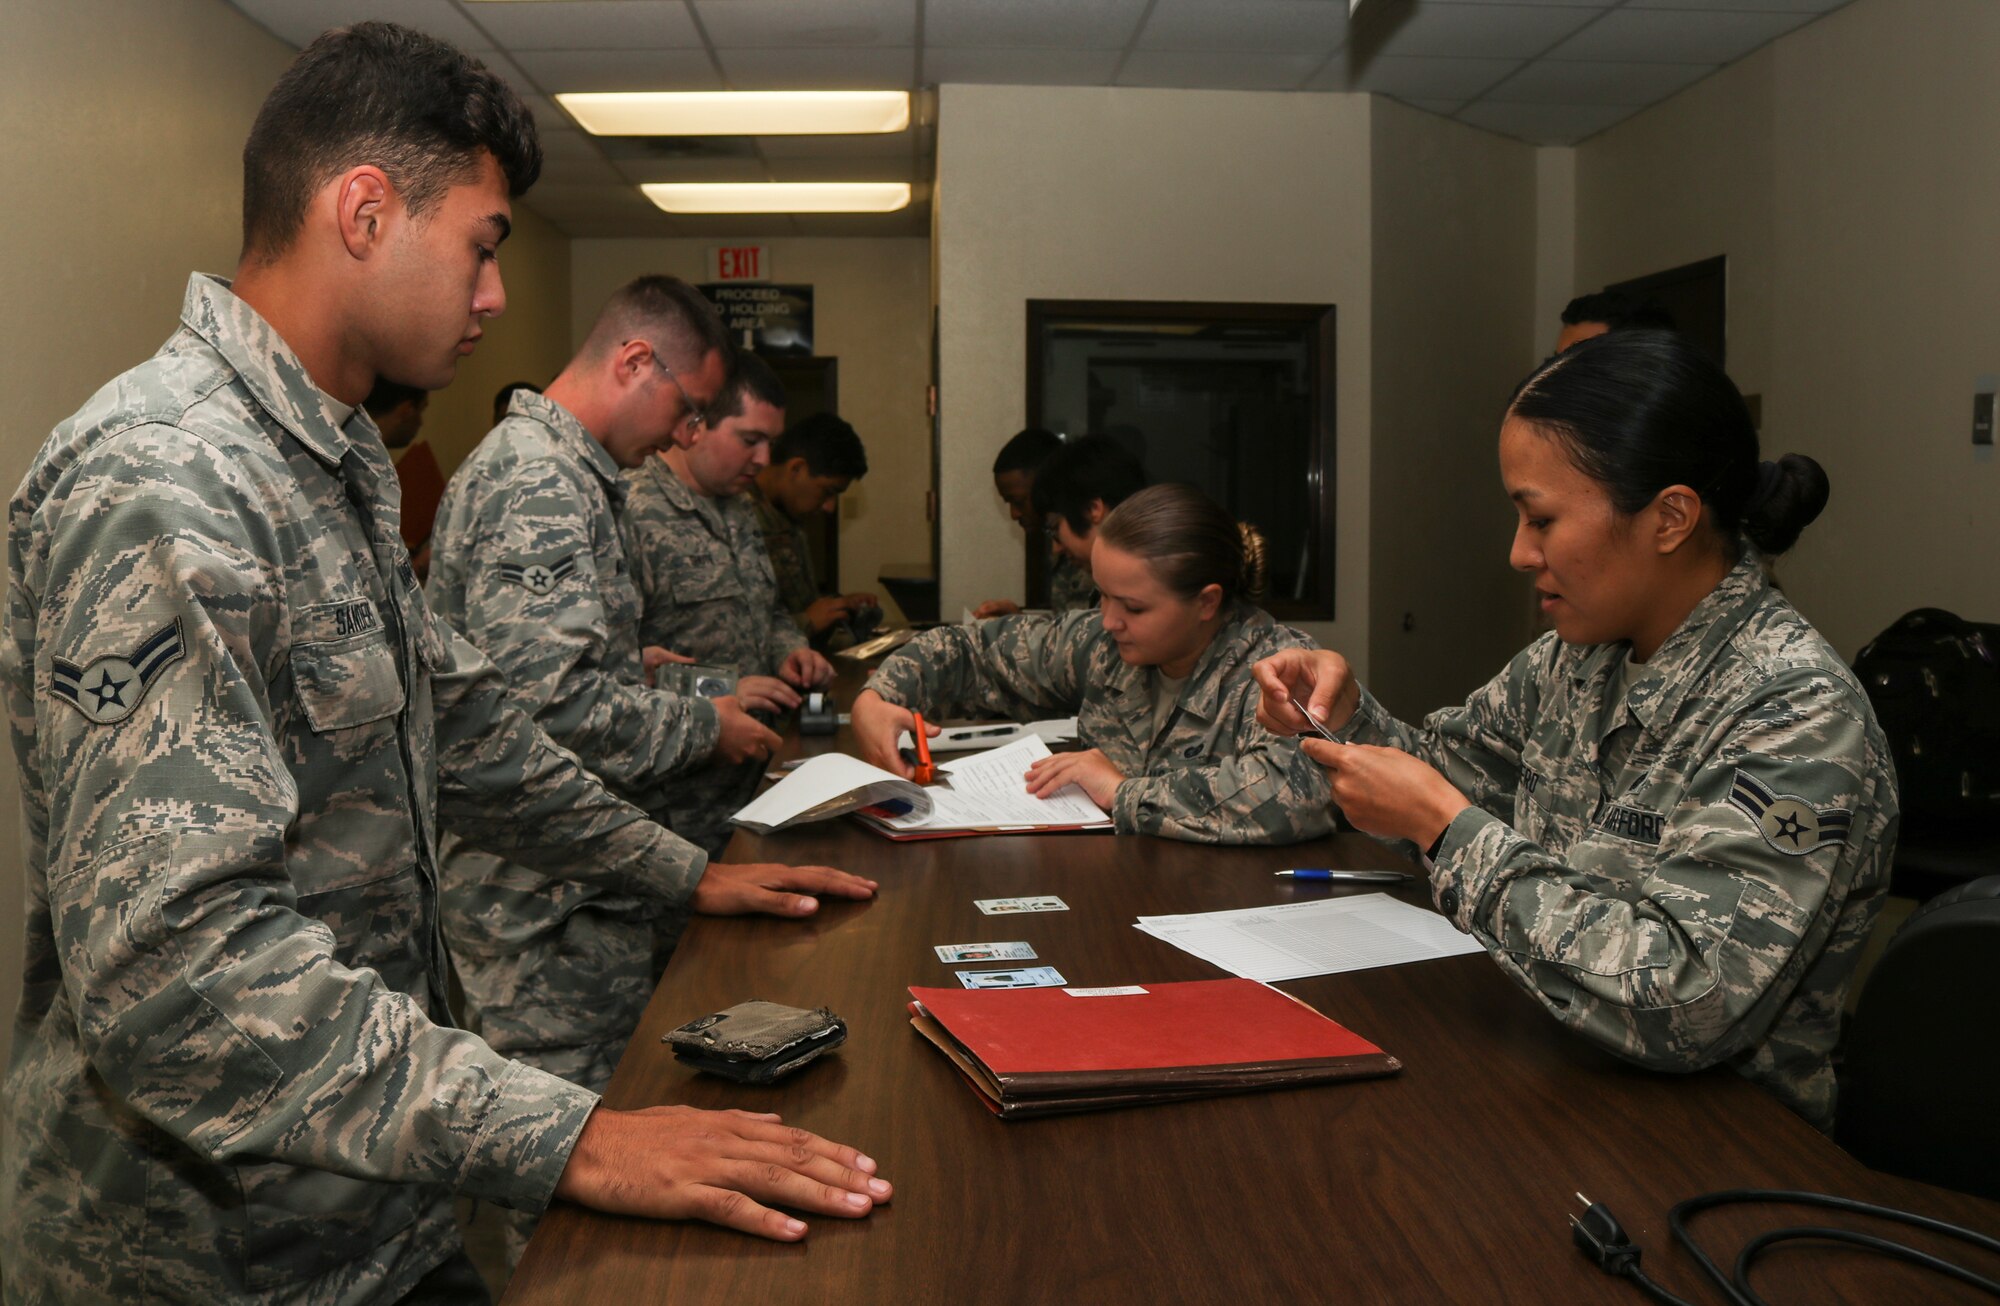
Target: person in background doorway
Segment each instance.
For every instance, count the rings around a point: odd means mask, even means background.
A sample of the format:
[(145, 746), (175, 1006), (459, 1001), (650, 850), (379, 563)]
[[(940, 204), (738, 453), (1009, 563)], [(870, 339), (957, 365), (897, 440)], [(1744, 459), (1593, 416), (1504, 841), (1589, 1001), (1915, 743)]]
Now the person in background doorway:
[[(1004, 444), (994, 460), (992, 471), (995, 489), (1007, 507), (1011, 519), (1027, 533), (1033, 547), (1041, 547), (1035, 542), (1042, 533), (1040, 519), (1033, 506), (1032, 497), (1036, 472), (1041, 463), (1062, 446), (1061, 437), (1043, 428), (1024, 428)], [(1092, 592), (1088, 575), (1058, 557), (1049, 577), (1053, 607), (1058, 600), (1068, 605), (1056, 610), (1067, 611)], [(1020, 612), (1022, 605), (1006, 598), (985, 601), (974, 609), (974, 616), (981, 619)]]
[(1054, 554), (1078, 580), (1060, 592), (1052, 577), (1052, 607), (1058, 616), (1075, 609), (1094, 607), (1098, 599), (1091, 563), (1096, 528), (1111, 511), (1148, 484), (1143, 466), (1123, 445), (1105, 436), (1089, 436), (1064, 445), (1041, 464), (1035, 478), (1032, 501)]
[(1580, 342), (1612, 331), (1631, 329), (1675, 330), (1676, 324), (1671, 314), (1655, 300), (1613, 290), (1582, 295), (1571, 300), (1561, 314), (1561, 326), (1554, 352), (1561, 353)]
[(420, 582), (427, 579), (431, 552), (430, 537), (445, 480), (436, 456), (427, 444), (410, 447), (422, 428), (429, 392), (380, 378), (361, 407), (375, 420), (387, 450), (407, 450), (396, 461), (396, 473), (401, 489), (401, 533)]

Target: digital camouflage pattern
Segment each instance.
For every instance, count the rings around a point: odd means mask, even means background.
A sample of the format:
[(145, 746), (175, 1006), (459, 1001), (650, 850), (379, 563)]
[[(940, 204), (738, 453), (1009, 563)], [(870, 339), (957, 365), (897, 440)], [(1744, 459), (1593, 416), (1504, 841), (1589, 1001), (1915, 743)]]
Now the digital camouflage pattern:
[(436, 848), (441, 827), (523, 862), (642, 896), (679, 881), (683, 866), (671, 836), (589, 778), (505, 699), (500, 672), (428, 613), (401, 538), (395, 473), (372, 422), (358, 410), (341, 426), (293, 353), (223, 281), (193, 278), (178, 331), (155, 357), (111, 382), (48, 439), (9, 506), (9, 636), (0, 650), (26, 823), (25, 975), (0, 1119), (0, 1249), (9, 1299), (391, 1301), (458, 1249), (450, 1198), (457, 1191), (529, 1211), (546, 1204), (596, 1095), (512, 1060), (444, 1022), (447, 966), (438, 927)]
[(886, 700), (938, 716), (994, 716), (1023, 720), (1077, 715), (1081, 747), (1099, 749), (1128, 778), (1118, 787), (1111, 810), (1117, 830), (1199, 842), (1250, 844), (1288, 843), (1325, 835), (1332, 829), (1329, 782), (1294, 740), (1272, 734), (1257, 723), (1258, 690), (1249, 670), (1254, 663), (1283, 649), (1314, 646), (1308, 639), (1240, 600), (1227, 609), (1221, 626), (1182, 688), (1177, 706), (1157, 736), (1152, 733), (1150, 684), (1155, 670), (1126, 665), (1095, 611), (1074, 612), (1062, 618), (1019, 614), (927, 631), (886, 659), (867, 684)]
[(808, 544), (802, 527), (764, 497), (754, 482), (744, 493), (756, 515), (777, 583), (780, 600), (803, 632), (810, 634), (804, 615), (807, 608), (821, 596), (812, 572)]
[[(454, 474), (438, 507), (429, 595), (436, 614), (492, 657), (506, 675), (510, 699), (616, 792), (654, 813), (665, 808), (672, 777), (702, 766), (720, 735), (713, 703), (646, 686), (638, 627), (639, 605), (617, 521), (627, 491), (617, 465), (574, 416), (544, 394), (514, 394), (508, 413)], [(601, 1092), (645, 1006), (708, 859), (702, 849), (676, 837), (677, 874), (647, 895), (622, 894), (582, 879), (555, 881), (450, 839), (442, 859), (444, 931), (460, 970), (469, 1020), (497, 1049)], [(529, 1212), (509, 1223), (517, 1256), (533, 1221)]]
[(1095, 609), (1098, 601), (1098, 593), (1093, 579), (1087, 569), (1073, 562), (1066, 553), (1058, 553), (1051, 567), (1050, 582), (1051, 610), (1059, 617), (1078, 610)]
[[(747, 494), (718, 498), (696, 493), (660, 456), (624, 473), (629, 492), (620, 524), (641, 607), (641, 641), (695, 658), (698, 664), (728, 669), (735, 675), (775, 675), (787, 657), (808, 642), (782, 602), (759, 520)], [(752, 798), (765, 762), (755, 760), (736, 766), (712, 764), (680, 781), (667, 795), (663, 819), (677, 833), (717, 855), (731, 835), (730, 816)]]
[(1823, 1129), (1832, 1125), (1835, 1082), (1830, 1060), (1848, 984), (1888, 883), (1899, 807), (1888, 749), (1864, 693), (1836, 654), (1749, 560), (1739, 564), (1632, 677), (1622, 714), (1607, 712), (1608, 689), (1629, 645), (1568, 646), (1545, 634), (1462, 706), (1437, 712), (1416, 729), (1393, 720), (1369, 694), (1343, 736), (1397, 746), (1430, 762), (1473, 802), (1447, 829), (1432, 880), (1437, 906), (1564, 1024), (1625, 1058), (1655, 1069), (1684, 1072), (1727, 1063)]

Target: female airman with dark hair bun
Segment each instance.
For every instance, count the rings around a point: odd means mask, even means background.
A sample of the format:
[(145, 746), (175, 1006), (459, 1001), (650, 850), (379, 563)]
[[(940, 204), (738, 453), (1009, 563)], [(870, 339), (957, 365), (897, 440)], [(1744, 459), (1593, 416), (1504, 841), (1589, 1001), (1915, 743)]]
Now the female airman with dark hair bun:
[(1529, 575), (1554, 626), (1468, 701), (1411, 726), (1390, 718), (1334, 652), (1286, 651), (1258, 665), (1262, 720), (1275, 731), (1305, 730), (1290, 692), (1346, 743), (1303, 742), (1328, 771), (1334, 800), (1359, 829), (1428, 848), (1435, 903), (1561, 1022), (1617, 1054), (1661, 1071), (1730, 1065), (1824, 1129), (1834, 1117), (1832, 1053), (1847, 985), (1886, 888), (1899, 809), (1888, 751), (1865, 694), (1837, 654), (1764, 576), (1763, 561), (1790, 546), (1826, 503), (1829, 485), (1817, 462), (1797, 455), (1762, 463), (1747, 406), (1720, 367), (1672, 332), (1625, 331), (1588, 340), (1542, 365), (1515, 391), (1500, 432), (1501, 477), (1520, 514), (1511, 562)]
[(911, 707), (936, 716), (1077, 717), (1085, 750), (1042, 759), (1025, 776), (1029, 792), (1045, 795), (1074, 782), (1112, 815), (1118, 830), (1215, 843), (1283, 843), (1314, 837), (1331, 829), (1326, 778), (1292, 740), (1271, 734), (1256, 721), (1256, 688), (1249, 669), (1257, 659), (1310, 641), (1276, 622), (1244, 596), (1262, 590), (1262, 548), (1246, 551), (1246, 533), (1228, 513), (1190, 485), (1158, 485), (1133, 494), (1096, 525), (1090, 565), (1101, 597), (1098, 606), (1056, 618), (1025, 613), (928, 632), (885, 661), (854, 704), (852, 721), (864, 758), (908, 776), (896, 749), (898, 735), (913, 726)]

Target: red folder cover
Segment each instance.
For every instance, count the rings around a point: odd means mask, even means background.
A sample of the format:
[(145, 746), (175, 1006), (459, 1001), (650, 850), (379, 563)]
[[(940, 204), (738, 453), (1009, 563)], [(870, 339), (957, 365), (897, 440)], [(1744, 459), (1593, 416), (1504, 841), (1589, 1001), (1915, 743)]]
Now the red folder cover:
[(1063, 988), (1015, 990), (911, 989), (913, 1025), (951, 1059), (1001, 1115), (1039, 1114), (1396, 1073), (1401, 1064), (1365, 1039), (1278, 990), (1246, 979), (1135, 985), (1143, 992), (1079, 997)]

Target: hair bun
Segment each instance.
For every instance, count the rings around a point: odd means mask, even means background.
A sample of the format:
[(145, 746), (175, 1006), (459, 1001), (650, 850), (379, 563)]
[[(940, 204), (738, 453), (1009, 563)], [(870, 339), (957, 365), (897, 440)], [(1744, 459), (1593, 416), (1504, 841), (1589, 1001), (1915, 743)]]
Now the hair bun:
[(1784, 553), (1795, 543), (1803, 529), (1820, 515), (1829, 499), (1830, 485), (1825, 472), (1816, 461), (1807, 455), (1787, 454), (1777, 461), (1759, 464), (1756, 484), (1744, 508), (1744, 533), (1757, 548), (1769, 557)]
[(1237, 527), (1242, 543), (1243, 562), (1239, 592), (1251, 600), (1260, 602), (1267, 596), (1269, 575), (1268, 558), (1268, 542), (1259, 528), (1248, 522), (1238, 522)]

